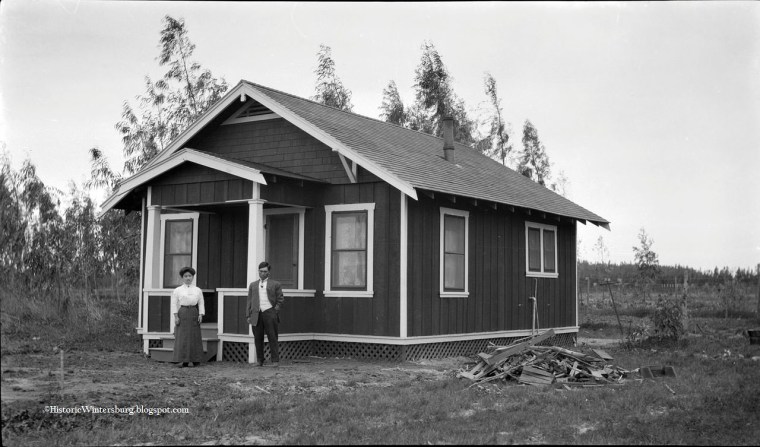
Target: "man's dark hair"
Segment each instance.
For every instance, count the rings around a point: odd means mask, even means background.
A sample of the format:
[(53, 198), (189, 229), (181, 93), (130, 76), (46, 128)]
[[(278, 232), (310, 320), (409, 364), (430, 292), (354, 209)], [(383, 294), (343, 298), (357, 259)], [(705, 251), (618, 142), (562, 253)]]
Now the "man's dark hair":
[(268, 262), (264, 261), (265, 262), (261, 262), (258, 266), (259, 269), (266, 268), (271, 271), (271, 266)]

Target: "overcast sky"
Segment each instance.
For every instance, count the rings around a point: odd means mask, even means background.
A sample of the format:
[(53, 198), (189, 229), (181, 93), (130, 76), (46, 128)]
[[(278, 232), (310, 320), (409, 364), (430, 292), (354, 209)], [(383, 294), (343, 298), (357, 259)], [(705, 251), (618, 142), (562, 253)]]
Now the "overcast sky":
[(487, 104), (482, 82), (486, 71), (496, 78), (504, 111), (519, 150), (524, 120), (531, 119), (557, 174), (562, 170), (569, 181), (568, 198), (611, 221), (611, 232), (590, 225), (579, 225), (582, 259), (599, 260), (593, 246), (602, 235), (614, 262), (631, 262), (640, 227), (653, 239), (661, 264), (679, 264), (705, 269), (721, 266), (753, 268), (760, 260), (760, 6), (757, 2), (509, 3), (373, 3), (121, 2), (5, 0), (0, 3), (0, 135), (16, 167), (30, 157), (45, 184), (67, 190), (68, 181), (83, 182), (89, 173), (88, 148), (98, 145), (115, 167), (122, 167), (121, 142), (113, 125), (119, 120), (123, 103), (142, 93), (146, 74), (157, 80), (165, 71), (156, 62), (163, 15), (185, 19), (191, 41), (196, 44), (195, 59), (232, 86), (243, 79), (304, 97), (314, 95), (316, 56), (320, 44), (331, 46), (338, 76), (351, 92), (355, 113), (378, 118), (383, 88), (394, 79), (406, 104), (413, 101), (413, 78), (425, 39), (434, 44), (453, 78), (454, 90), (474, 115)]

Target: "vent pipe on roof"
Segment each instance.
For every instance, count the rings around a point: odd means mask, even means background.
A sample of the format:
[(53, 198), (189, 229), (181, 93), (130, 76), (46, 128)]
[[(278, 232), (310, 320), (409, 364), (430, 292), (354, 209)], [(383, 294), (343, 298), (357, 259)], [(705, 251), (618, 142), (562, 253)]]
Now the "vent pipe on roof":
[(444, 152), (444, 157), (446, 160), (450, 160), (451, 154), (454, 149), (454, 124), (453, 117), (449, 116), (443, 117), (443, 130), (444, 144), (443, 148)]

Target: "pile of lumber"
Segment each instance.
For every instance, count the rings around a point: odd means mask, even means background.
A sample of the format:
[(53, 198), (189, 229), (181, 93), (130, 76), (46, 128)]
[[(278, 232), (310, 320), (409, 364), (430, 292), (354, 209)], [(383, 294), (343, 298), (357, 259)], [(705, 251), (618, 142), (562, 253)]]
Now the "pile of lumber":
[(476, 384), (499, 380), (513, 380), (519, 383), (537, 386), (560, 383), (567, 387), (575, 385), (588, 386), (600, 386), (613, 383), (620, 383), (626, 375), (632, 372), (615, 366), (608, 363), (614, 359), (602, 350), (592, 350), (593, 355), (573, 351), (555, 346), (542, 346), (538, 344), (551, 338), (554, 334), (554, 330), (548, 330), (540, 335), (519, 341), (508, 346), (491, 346), (488, 353), (478, 353), (478, 363), (468, 371), (461, 371), (457, 376), (473, 380)]

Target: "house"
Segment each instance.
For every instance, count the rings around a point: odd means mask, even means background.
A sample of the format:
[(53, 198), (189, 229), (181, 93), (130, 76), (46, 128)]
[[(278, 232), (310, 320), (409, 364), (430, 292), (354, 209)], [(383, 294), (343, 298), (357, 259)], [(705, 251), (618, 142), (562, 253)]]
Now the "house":
[(272, 264), (272, 277), (284, 285), (286, 300), (281, 313), (281, 354), (284, 359), (310, 355), (403, 359), (469, 354), (483, 349), (488, 342), (501, 343), (531, 334), (536, 321), (541, 329), (554, 328), (556, 343), (571, 343), (578, 331), (576, 277), (576, 224), (588, 222), (608, 228), (610, 222), (468, 147), (453, 142), (453, 124), (447, 119), (443, 139), (330, 107), (243, 80), (134, 176), (122, 181), (102, 208), (142, 211), (141, 275), (137, 330), (144, 340), (144, 351), (159, 359), (171, 350), (173, 322), (169, 310), (169, 295), (179, 283), (178, 268), (187, 265), (197, 268), (196, 285), (204, 291), (207, 312), (202, 329), (209, 359), (256, 362), (252, 334), (244, 315), (247, 285), (257, 278), (257, 264), (264, 259)]

